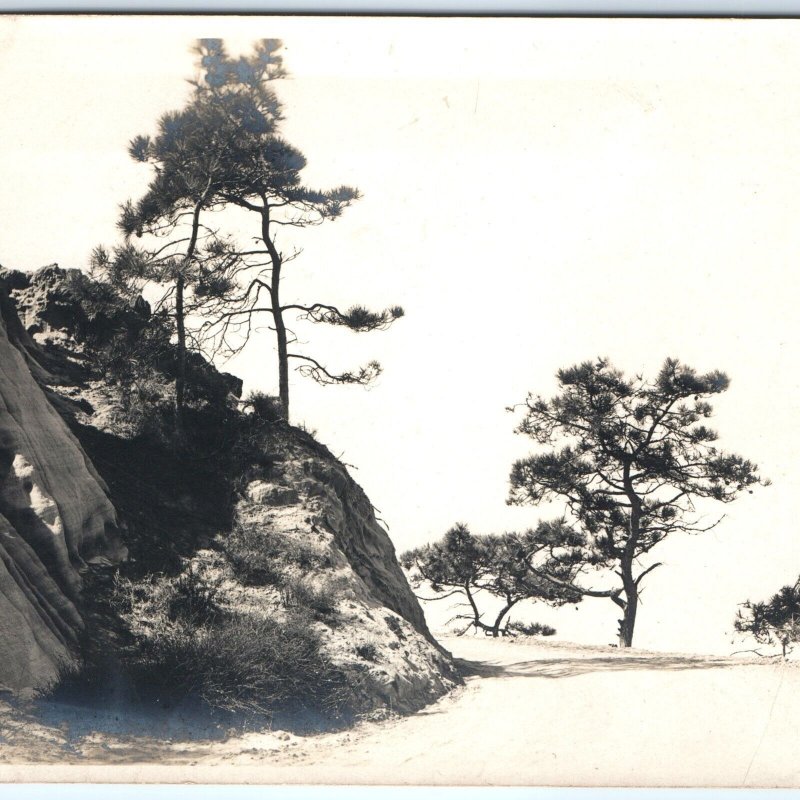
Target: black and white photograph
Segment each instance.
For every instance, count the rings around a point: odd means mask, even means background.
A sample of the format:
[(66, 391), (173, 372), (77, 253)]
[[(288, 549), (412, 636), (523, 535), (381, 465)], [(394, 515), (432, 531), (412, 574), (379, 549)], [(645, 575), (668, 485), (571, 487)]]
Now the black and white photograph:
[(800, 19), (4, 14), (0, 24), (0, 782), (429, 786), (800, 788), (800, 538), (795, 513), (800, 492)]

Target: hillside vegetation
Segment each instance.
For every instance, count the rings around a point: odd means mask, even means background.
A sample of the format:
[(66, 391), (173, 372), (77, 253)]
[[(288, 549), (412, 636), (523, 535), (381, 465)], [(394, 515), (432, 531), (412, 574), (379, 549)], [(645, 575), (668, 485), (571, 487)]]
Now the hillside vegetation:
[[(417, 710), (459, 681), (449, 659), (427, 631), (422, 613), (402, 573), (389, 538), (376, 521), (371, 504), (340, 462), (308, 433), (287, 423), (272, 398), (257, 396), (243, 404), (239, 380), (218, 372), (198, 355), (191, 359), (182, 432), (175, 431), (172, 396), (175, 355), (168, 335), (141, 300), (132, 305), (80, 273), (51, 267), (29, 274), (4, 272), (0, 280), (6, 298), (3, 315), (9, 342), (68, 426), (115, 517), (114, 528), (125, 547), (93, 559), (72, 559), (76, 585), (72, 634), (62, 656), (35, 683), (50, 699), (173, 708), (201, 707), (239, 716), (277, 716), (301, 725), (340, 724), (367, 713)], [(34, 483), (60, 445), (57, 440), (47, 453), (30, 454)]]

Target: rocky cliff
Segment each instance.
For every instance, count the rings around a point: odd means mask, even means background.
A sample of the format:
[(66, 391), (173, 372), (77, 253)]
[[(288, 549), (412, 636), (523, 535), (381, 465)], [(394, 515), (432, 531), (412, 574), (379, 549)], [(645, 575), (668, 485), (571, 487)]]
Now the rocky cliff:
[(83, 623), (78, 607), (82, 572), (91, 560), (118, 561), (126, 555), (118, 534), (117, 517), (101, 478), (85, 456), (81, 446), (46, 397), (34, 374), (41, 378), (48, 374), (31, 356), (35, 349), (23, 330), (8, 295), (8, 285), (0, 284), (0, 511), (0, 683), (12, 689), (40, 685), (54, 677), (58, 662), (67, 658)]
[[(397, 562), (392, 542), (376, 520), (371, 503), (343, 465), (309, 435), (282, 422), (257, 423), (236, 409), (229, 393), (242, 390), (239, 380), (220, 374), (198, 356), (193, 368), (204, 388), (195, 404), (198, 443), (187, 457), (150, 430), (131, 422), (134, 405), (99, 360), (100, 348), (114, 335), (116, 348), (138, 337), (149, 309), (91, 306), (75, 287), (87, 283), (79, 274), (50, 267), (36, 273), (0, 272), (0, 683), (13, 689), (41, 686), (54, 679), (59, 663), (75, 656), (90, 609), (97, 615), (93, 566), (116, 573), (115, 585), (127, 587), (129, 601), (114, 610), (129, 642), (147, 649), (158, 636), (206, 637), (215, 624), (173, 614), (177, 602), (200, 584), (222, 619), (297, 620), (300, 609), (313, 609), (304, 619), (320, 640), (327, 660), (359, 682), (362, 709), (385, 707), (413, 711), (447, 690), (457, 680), (450, 661), (430, 636), (421, 610)], [(148, 376), (148, 395), (169, 392), (169, 368)], [(248, 432), (244, 455), (240, 434)]]

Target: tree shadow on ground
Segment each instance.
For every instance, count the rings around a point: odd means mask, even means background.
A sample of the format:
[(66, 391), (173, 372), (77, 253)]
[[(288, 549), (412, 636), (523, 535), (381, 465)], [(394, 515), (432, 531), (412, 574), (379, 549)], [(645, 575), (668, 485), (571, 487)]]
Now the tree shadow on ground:
[(487, 661), (455, 660), (464, 676), (499, 677), (568, 678), (590, 673), (638, 670), (671, 670), (675, 671), (688, 670), (726, 668), (736, 664), (728, 659), (710, 657), (696, 658), (684, 656), (665, 655), (661, 656), (621, 656), (571, 657), (523, 660), (507, 664), (498, 664)]

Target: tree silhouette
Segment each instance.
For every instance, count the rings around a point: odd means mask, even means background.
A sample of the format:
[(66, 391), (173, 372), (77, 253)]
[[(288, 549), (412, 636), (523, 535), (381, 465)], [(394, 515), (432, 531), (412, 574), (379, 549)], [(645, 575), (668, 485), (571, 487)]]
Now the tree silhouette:
[[(209, 318), (200, 330), (203, 336), (215, 338), (218, 346), (233, 352), (249, 339), (254, 317), (263, 313), (271, 316), (277, 344), (279, 396), (287, 419), (289, 412), (289, 360), (299, 361), (298, 371), (324, 384), (367, 384), (381, 372), (376, 360), (354, 371), (333, 372), (309, 354), (293, 351), (286, 317), (288, 313), (309, 321), (344, 327), (357, 333), (387, 328), (405, 312), (398, 305), (376, 313), (357, 305), (343, 311), (335, 305), (323, 302), (287, 303), (281, 297), (283, 270), (300, 252), (285, 253), (279, 248), (276, 231), (282, 227), (305, 228), (338, 218), (359, 196), (358, 190), (344, 185), (328, 190), (311, 189), (303, 184), (300, 173), (306, 165), (305, 155), (278, 135), (283, 109), (270, 83), (284, 75), (278, 40), (269, 39), (258, 42), (251, 56), (230, 57), (221, 39), (201, 39), (196, 47), (201, 70), (188, 111), (220, 147), (222, 155), (212, 189), (215, 204), (242, 208), (257, 218), (257, 247), (239, 251), (240, 262), (235, 270), (242, 289), (234, 299), (224, 294), (216, 307), (208, 307)], [(200, 142), (192, 152), (200, 156), (204, 148)]]
[[(175, 323), (179, 362), (176, 388), (178, 419), (183, 406), (187, 344), (210, 354), (239, 351), (249, 340), (254, 318), (263, 313), (271, 316), (277, 344), (279, 397), (287, 420), (289, 411), (289, 360), (299, 361), (299, 371), (322, 383), (367, 384), (382, 371), (376, 360), (352, 371), (334, 372), (308, 354), (292, 351), (286, 314), (359, 332), (385, 329), (405, 313), (398, 305), (376, 313), (358, 305), (343, 311), (331, 303), (285, 303), (280, 295), (284, 267), (299, 255), (299, 250), (286, 254), (279, 247), (275, 231), (282, 227), (306, 228), (337, 218), (360, 194), (347, 185), (324, 191), (304, 186), (300, 174), (307, 162), (302, 153), (278, 135), (283, 109), (270, 83), (284, 76), (279, 40), (265, 39), (257, 43), (251, 56), (229, 57), (221, 39), (203, 39), (196, 46), (200, 72), (185, 108), (162, 115), (155, 136), (137, 135), (128, 147), (132, 158), (151, 166), (154, 175), (144, 195), (136, 202), (128, 201), (122, 208), (119, 224), (126, 241), (110, 253), (101, 247), (94, 252), (94, 263), (120, 285), (138, 290), (143, 282), (154, 282), (166, 287), (159, 306), (167, 308)], [(235, 206), (254, 214), (258, 221), (257, 245), (244, 248), (209, 224), (209, 215)], [(133, 244), (134, 239), (157, 239), (155, 244)], [(193, 314), (199, 319), (193, 328), (188, 325)]]
[(575, 586), (585, 596), (608, 597), (622, 609), (618, 640), (621, 647), (631, 647), (642, 581), (660, 563), (639, 564), (657, 544), (674, 532), (700, 533), (712, 529), (719, 521), (705, 522), (694, 502), (701, 497), (727, 504), (760, 482), (755, 465), (739, 456), (716, 449), (717, 434), (702, 423), (713, 411), (706, 398), (727, 390), (730, 380), (719, 370), (703, 375), (673, 359), (667, 359), (655, 379), (648, 382), (640, 376), (629, 379), (603, 359), (560, 370), (557, 374), (560, 392), (550, 399), (529, 395), (518, 431), (549, 449), (515, 462), (511, 471), (509, 504), (535, 504), (548, 501), (563, 501), (566, 513), (561, 528), (581, 533), (586, 540), (585, 565), (613, 569), (621, 582), (613, 588), (598, 590)]
[(777, 640), (781, 645), (784, 659), (794, 644), (800, 640), (800, 576), (796, 582), (793, 586), (784, 586), (768, 602), (754, 603), (747, 601), (737, 614), (734, 624), (736, 631), (749, 634), (759, 643), (773, 645)]
[(158, 121), (156, 136), (136, 136), (129, 144), (129, 154), (135, 161), (149, 165), (153, 174), (145, 193), (138, 201), (127, 200), (121, 207), (118, 225), (125, 242), (109, 251), (97, 246), (92, 255), (92, 267), (98, 275), (107, 279), (126, 295), (138, 295), (148, 283), (163, 289), (155, 308), (156, 314), (172, 319), (177, 342), (176, 397), (176, 422), (178, 430), (182, 432), (186, 377), (186, 355), (190, 345), (197, 350), (202, 350), (201, 343), (187, 329), (187, 318), (205, 309), (230, 302), (236, 287), (235, 278), (241, 267), (241, 261), (230, 243), (202, 220), (215, 205), (220, 186), (225, 143), (212, 133), (191, 107), (182, 111), (165, 113)]
[[(497, 637), (506, 631), (502, 626), (512, 608), (523, 600), (532, 599), (554, 605), (580, 601), (581, 595), (568, 588), (582, 557), (581, 539), (578, 535), (555, 533), (548, 523), (522, 533), (491, 534), (475, 537), (464, 524), (455, 524), (440, 541), (408, 551), (401, 556), (401, 563), (409, 573), (412, 585), (416, 590), (426, 583), (436, 597), (423, 599), (441, 600), (458, 594), (467, 600), (458, 607), (467, 608), (466, 612), (458, 611), (450, 621), (465, 620), (469, 623), (459, 631), (463, 634), (472, 627)], [(500, 599), (503, 603), (491, 624), (484, 622), (478, 601), (480, 593), (486, 593)]]

